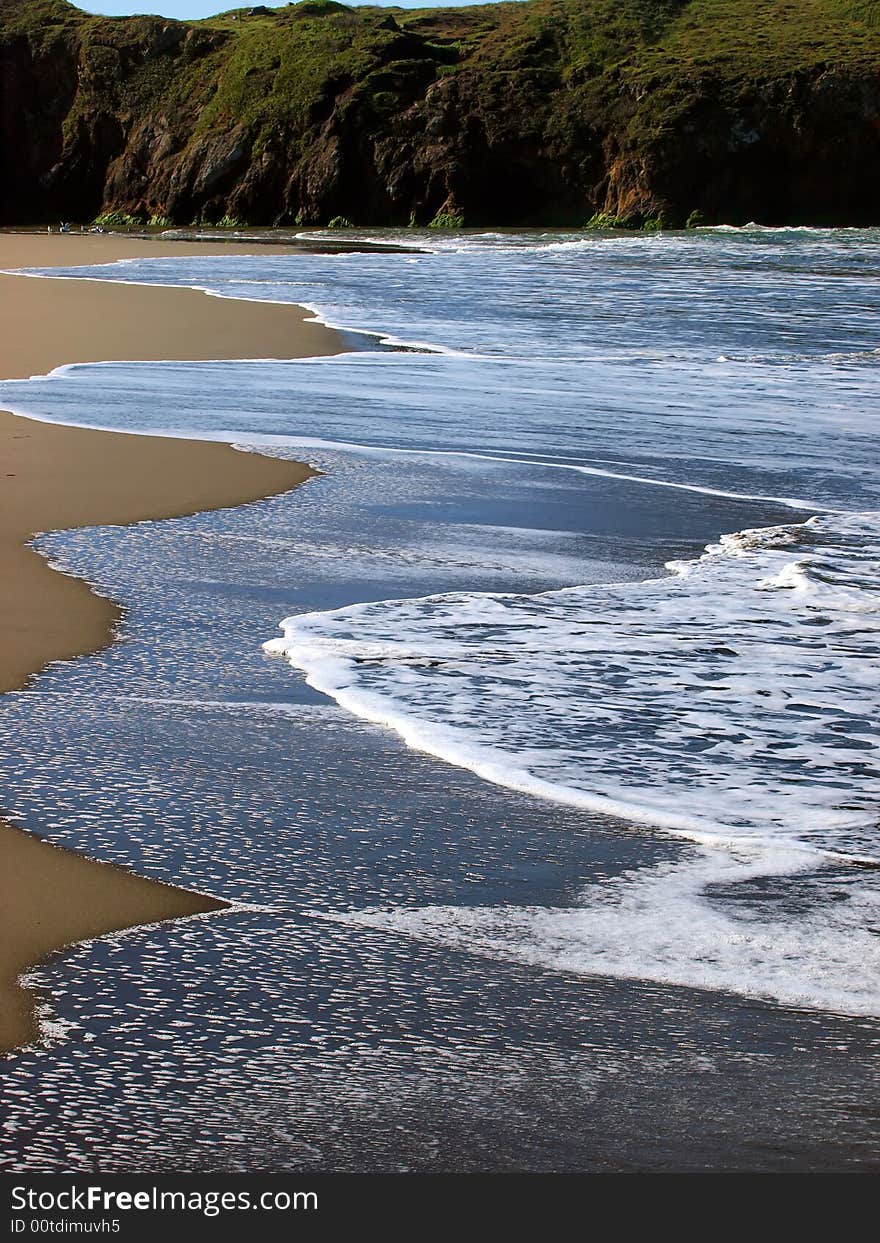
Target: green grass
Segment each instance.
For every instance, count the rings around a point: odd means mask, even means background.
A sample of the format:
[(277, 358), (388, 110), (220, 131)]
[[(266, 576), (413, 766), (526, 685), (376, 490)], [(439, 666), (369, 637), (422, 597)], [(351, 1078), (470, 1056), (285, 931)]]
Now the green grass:
[[(651, 98), (645, 109), (659, 125), (701, 79), (720, 76), (728, 83), (764, 80), (830, 63), (876, 70), (880, 53), (880, 4), (875, 0), (533, 0), (460, 9), (416, 10), (352, 7), (329, 0), (309, 0), (253, 17), (242, 7), (193, 23), (171, 23), (151, 18), (112, 19), (87, 15), (61, 0), (3, 0), (0, 32), (22, 34), (42, 46), (63, 32), (75, 32), (91, 81), (129, 106), (153, 104), (199, 111), (199, 132), (233, 121), (252, 131), (255, 141), (279, 127), (297, 129), (315, 124), (323, 108), (349, 91), (369, 97), (420, 95), (430, 81), (463, 67), (490, 80), (494, 75), (545, 73), (576, 90), (589, 82), (618, 82), (617, 95), (645, 90)], [(191, 32), (183, 55), (150, 58), (140, 63), (131, 50), (157, 25)]]
[(429, 223), (427, 227), (431, 229), (459, 229), (464, 227), (464, 217), (462, 212), (452, 209), (448, 209), (443, 211), (439, 211)]
[[(143, 217), (117, 210), (101, 213), (94, 219), (93, 223), (99, 226), (122, 227), (137, 227), (142, 226), (147, 222)], [(153, 219), (149, 223), (154, 223)]]
[[(27, 42), (35, 64), (63, 46), (76, 58), (78, 82), (61, 120), (61, 159), (76, 148), (83, 125), (98, 112), (117, 119), (126, 133), (153, 118), (169, 118), (184, 136), (179, 158), (215, 136), (236, 135), (251, 165), (264, 158), (292, 169), (322, 140), (356, 131), (362, 142), (408, 142), (409, 116), (437, 83), (459, 89), (461, 129), (484, 135), (488, 149), (578, 153), (602, 135), (612, 135), (620, 155), (658, 151), (704, 121), (711, 108), (733, 108), (781, 83), (782, 89), (822, 73), (875, 81), (880, 65), (880, 0), (529, 0), (453, 9), (392, 9), (309, 0), (257, 15), (238, 7), (194, 23), (149, 17), (107, 18), (88, 15), (62, 0), (0, 0), (0, 41)], [(420, 219), (429, 219), (447, 195), (417, 206)], [(659, 208), (634, 219), (642, 227), (649, 218), (662, 220)], [(148, 203), (146, 215), (162, 215), (163, 205)]]

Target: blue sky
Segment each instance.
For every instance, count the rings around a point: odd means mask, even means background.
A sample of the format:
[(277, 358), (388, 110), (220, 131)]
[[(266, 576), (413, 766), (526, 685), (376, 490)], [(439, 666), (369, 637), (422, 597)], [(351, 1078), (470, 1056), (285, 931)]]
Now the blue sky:
[[(139, 4), (136, 0), (72, 0), (78, 7), (92, 13), (108, 15), (125, 15), (137, 13), (155, 14), (183, 19), (195, 19), (213, 15), (229, 9), (247, 6), (247, 0), (156, 0)], [(409, 8), (436, 7), (463, 7), (469, 0), (398, 0), (396, 7)], [(388, 6), (388, 0), (369, 0), (374, 4)], [(471, 3), (485, 3), (487, 0), (470, 0)], [(255, 0), (256, 4), (265, 0)], [(267, 7), (280, 7), (275, 4)]]

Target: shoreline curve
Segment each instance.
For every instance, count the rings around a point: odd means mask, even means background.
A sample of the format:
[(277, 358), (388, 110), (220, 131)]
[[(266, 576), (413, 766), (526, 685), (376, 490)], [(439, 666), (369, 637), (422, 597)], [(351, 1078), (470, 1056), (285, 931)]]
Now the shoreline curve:
[[(223, 442), (103, 431), (39, 421), (0, 409), (0, 571), (6, 588), (0, 616), (0, 693), (22, 690), (48, 664), (92, 653), (113, 642), (122, 609), (79, 578), (53, 568), (30, 543), (39, 533), (70, 528), (129, 524), (236, 506), (291, 490), (317, 473), (305, 464), (239, 450)], [(50, 235), (0, 232), (0, 376), (10, 379), (46, 374), (65, 364), (112, 361), (195, 361), (222, 358), (310, 357), (344, 352), (348, 348), (340, 334), (310, 320), (304, 308), (212, 298), (196, 289), (18, 276), (8, 269), (81, 266), (152, 255), (251, 254), (254, 247), (224, 243), (187, 243), (100, 235)], [(133, 927), (225, 909), (231, 904), (85, 857), (0, 820), (0, 1056), (35, 1041), (40, 1034), (35, 995), (20, 977), (68, 945)], [(295, 255), (295, 249), (278, 245), (273, 252)]]

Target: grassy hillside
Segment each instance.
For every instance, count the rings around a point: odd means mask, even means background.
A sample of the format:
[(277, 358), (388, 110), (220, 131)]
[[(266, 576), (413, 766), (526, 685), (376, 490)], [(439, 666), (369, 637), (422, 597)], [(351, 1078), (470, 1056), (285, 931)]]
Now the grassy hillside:
[(555, 223), (682, 224), (688, 217), (721, 220), (880, 222), (880, 1), (851, 0), (529, 0), (454, 10), (354, 8), (328, 0), (308, 0), (276, 10), (246, 7), (188, 23), (145, 17), (109, 19), (87, 15), (61, 0), (0, 0), (0, 135), (5, 219), (89, 218), (103, 212), (140, 219), (321, 223), (339, 215), (360, 223)]

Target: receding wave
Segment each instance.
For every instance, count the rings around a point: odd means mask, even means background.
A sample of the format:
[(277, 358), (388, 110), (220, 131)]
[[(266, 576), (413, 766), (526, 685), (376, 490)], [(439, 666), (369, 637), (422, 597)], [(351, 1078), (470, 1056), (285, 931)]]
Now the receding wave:
[[(641, 866), (572, 895), (570, 908), (424, 906), (343, 913), (337, 917), (544, 969), (626, 976), (747, 993), (791, 1004), (878, 1015), (878, 678), (878, 368), (876, 232), (746, 228), (667, 235), (398, 233), (408, 253), (168, 258), (67, 272), (67, 276), (192, 286), (220, 296), (304, 304), (327, 323), (428, 352), (366, 351), (318, 361), (78, 367), (0, 390), (2, 404), (50, 418), (138, 430), (174, 430), (310, 455), (328, 472), (297, 499), (296, 539), (269, 524), (249, 546), (277, 590), (315, 610), (381, 593), (404, 598), (287, 618), (283, 638), (270, 645), (354, 714), (392, 727), (410, 744), (494, 782), (542, 797), (548, 825), (560, 822), (559, 802), (619, 819), (620, 842), (633, 846), (633, 822), (667, 836), (644, 853), (674, 861)], [(302, 567), (320, 567), (321, 592), (300, 595)], [(300, 523), (319, 511), (324, 525), (304, 538)], [(355, 230), (351, 241), (396, 240)]]
[(878, 739), (880, 630), (880, 513), (825, 514), (799, 524), (744, 530), (724, 537), (696, 560), (669, 564), (670, 577), (611, 586), (580, 587), (534, 595), (460, 593), (370, 604), (286, 619), (283, 638), (265, 645), (305, 672), (308, 681), (354, 714), (396, 730), (408, 744), (512, 789), (557, 802), (647, 825), (682, 839), (681, 857), (587, 885), (562, 906), (397, 906), (337, 912), (324, 917), (536, 969), (654, 981), (659, 984), (735, 992), (782, 1005), (880, 1017), (880, 864)]
[(700, 841), (796, 846), (880, 863), (877, 823), (880, 789), (877, 755), (880, 694), (876, 672), (880, 648), (880, 514), (818, 516), (802, 524), (743, 531), (723, 538), (696, 561), (670, 563), (671, 576), (644, 583), (579, 587), (534, 596), (462, 593), (366, 604), (285, 619), (282, 638), (265, 645), (307, 673), (309, 682), (360, 716), (395, 728), (409, 744), (511, 788), (670, 830)]
[[(847, 885), (839, 875), (827, 880), (838, 892), (837, 902), (809, 901), (812, 879), (805, 871), (804, 859), (784, 850), (764, 851), (752, 857), (702, 849), (682, 861), (628, 872), (615, 879), (585, 887), (567, 907), (411, 907), (340, 912), (331, 919), (436, 943), (455, 949), (544, 970), (652, 981), (661, 984), (734, 992), (788, 1006), (880, 1017), (880, 941), (875, 930), (880, 908), (880, 879), (876, 873), (858, 875), (858, 884)], [(802, 910), (770, 889), (765, 901), (755, 900), (762, 884), (783, 876), (787, 891), (799, 887), (805, 899)], [(739, 889), (749, 892), (746, 902), (733, 899)]]

